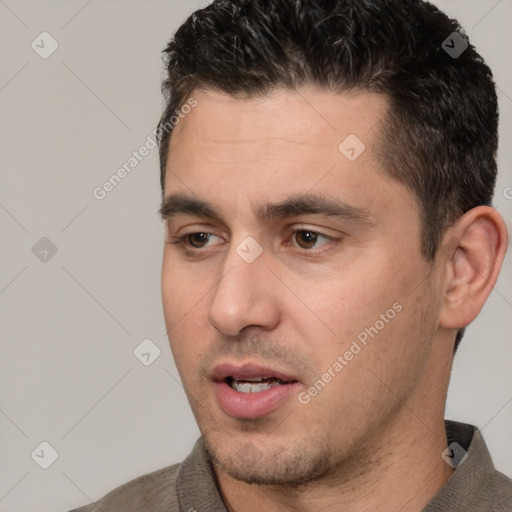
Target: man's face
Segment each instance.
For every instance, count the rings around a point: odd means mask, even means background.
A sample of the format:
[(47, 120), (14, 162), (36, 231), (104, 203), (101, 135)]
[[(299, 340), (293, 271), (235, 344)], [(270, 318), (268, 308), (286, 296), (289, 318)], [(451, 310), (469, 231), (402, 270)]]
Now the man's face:
[[(366, 93), (355, 95), (335, 94), (308, 87), (299, 93), (282, 89), (264, 98), (236, 99), (218, 93), (195, 91), (197, 104), (172, 134), (164, 195), (184, 194), (192, 200), (168, 202), (167, 239), (188, 235), (181, 244), (166, 243), (163, 257), (162, 288), (164, 313), (173, 355), (196, 419), (207, 446), (220, 470), (242, 481), (279, 484), (304, 482), (376, 450), (375, 459), (385, 452), (377, 444), (383, 433), (409, 416), (432, 379), (432, 341), (435, 337), (440, 303), (436, 277), (420, 252), (420, 212), (415, 195), (385, 175), (374, 153), (388, 104), (383, 97)], [(338, 205), (338, 209), (325, 212), (318, 198)], [(196, 201), (208, 203), (211, 211), (197, 209)], [(264, 376), (263, 383), (249, 382)]]

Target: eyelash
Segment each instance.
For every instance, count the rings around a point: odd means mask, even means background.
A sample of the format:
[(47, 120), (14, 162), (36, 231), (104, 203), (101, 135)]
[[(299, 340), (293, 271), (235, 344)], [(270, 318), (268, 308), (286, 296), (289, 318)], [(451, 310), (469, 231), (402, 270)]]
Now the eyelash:
[[(197, 255), (209, 253), (208, 249), (196, 248), (190, 248), (186, 243), (187, 239), (192, 236), (199, 234), (205, 234), (215, 236), (215, 234), (203, 231), (194, 232), (188, 233), (178, 237), (170, 237), (168, 243), (177, 246), (188, 255)], [(318, 249), (305, 249), (298, 247), (295, 248), (304, 253), (314, 255), (320, 255), (328, 252), (331, 248), (324, 249), (324, 247), (330, 245), (330, 242), (339, 242), (343, 237), (333, 237), (312, 229), (304, 228), (300, 228), (291, 231), (290, 236), (292, 237), (298, 233), (305, 232), (315, 234), (328, 240), (328, 243)]]

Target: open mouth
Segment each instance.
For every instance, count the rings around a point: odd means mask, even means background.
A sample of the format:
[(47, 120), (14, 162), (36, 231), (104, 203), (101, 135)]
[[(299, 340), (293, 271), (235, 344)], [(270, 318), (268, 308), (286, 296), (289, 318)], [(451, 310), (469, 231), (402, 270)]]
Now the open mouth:
[(227, 377), (225, 380), (230, 387), (236, 391), (243, 393), (257, 393), (273, 388), (287, 383), (275, 377), (267, 378), (259, 377), (240, 379), (236, 379), (232, 377)]
[(253, 362), (247, 362), (243, 364), (234, 364), (226, 362), (217, 365), (212, 369), (211, 377), (217, 402), (222, 411), (232, 417), (243, 419), (254, 419), (268, 415), (277, 410), (288, 401), (289, 397), (298, 391), (302, 385), (293, 374)]

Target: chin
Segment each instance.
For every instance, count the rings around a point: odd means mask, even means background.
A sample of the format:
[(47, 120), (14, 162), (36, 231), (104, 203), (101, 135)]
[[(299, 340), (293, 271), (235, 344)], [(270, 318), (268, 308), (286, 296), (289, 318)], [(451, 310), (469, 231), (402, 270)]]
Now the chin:
[(257, 447), (249, 441), (237, 444), (233, 441), (230, 448), (229, 442), (218, 443), (204, 436), (205, 444), (215, 467), (235, 480), (249, 484), (274, 486), (283, 486), (294, 487), (301, 486), (326, 474), (329, 469), (329, 455), (323, 450), (319, 450), (308, 441), (308, 446), (303, 446), (298, 442), (292, 444), (289, 440), (286, 446), (264, 447)]

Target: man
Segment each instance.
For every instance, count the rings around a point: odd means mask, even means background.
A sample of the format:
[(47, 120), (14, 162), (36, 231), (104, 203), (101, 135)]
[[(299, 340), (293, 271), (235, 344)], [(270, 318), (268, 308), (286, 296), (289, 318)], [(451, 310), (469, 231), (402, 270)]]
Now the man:
[(135, 479), (79, 511), (355, 511), (512, 511), (512, 481), (494, 468), (481, 434), (475, 427), (443, 420), (452, 360), (465, 326), (474, 320), (495, 284), (506, 251), (507, 235), (502, 217), (490, 206), (496, 177), (497, 101), (491, 72), (455, 22), (428, 3), (418, 0), (219, 0), (190, 16), (166, 48), (168, 75), (163, 85), (167, 105), (159, 125), (163, 201), (161, 209), (167, 232), (162, 271), (163, 308), (173, 355), (202, 436), (184, 462)]

